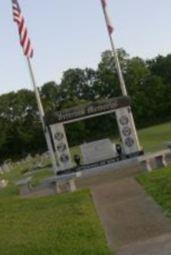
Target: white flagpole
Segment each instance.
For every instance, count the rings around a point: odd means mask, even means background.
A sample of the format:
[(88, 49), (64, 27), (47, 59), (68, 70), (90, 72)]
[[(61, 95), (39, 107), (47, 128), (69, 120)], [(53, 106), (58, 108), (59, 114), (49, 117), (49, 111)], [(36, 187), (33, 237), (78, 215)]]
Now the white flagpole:
[(40, 117), (42, 124), (43, 130), (45, 137), (47, 145), (49, 151), (52, 164), (55, 175), (58, 171), (58, 169), (55, 154), (53, 148), (53, 147), (49, 130), (47, 124), (45, 120), (45, 115), (42, 103), (41, 101), (39, 92), (37, 87), (36, 84), (35, 78), (31, 62), (29, 58), (26, 58), (27, 60), (28, 67), (30, 75), (36, 98), (40, 115)]
[(106, 7), (105, 9), (102, 0), (101, 2), (103, 11), (106, 23), (108, 33), (109, 37), (112, 50), (112, 54), (115, 60), (116, 68), (118, 75), (121, 89), (122, 93), (123, 96), (127, 96), (128, 95), (125, 83), (121, 69), (119, 60), (116, 48), (115, 47), (114, 41), (112, 35), (109, 30), (108, 27), (109, 24), (108, 23), (109, 19), (108, 14), (106, 10)]
[(109, 32), (110, 43), (111, 41), (112, 54), (115, 60), (116, 66), (117, 71), (120, 83), (120, 85), (123, 96), (127, 96), (128, 95), (125, 83), (121, 69), (121, 68), (118, 56), (117, 51), (115, 48), (114, 41), (111, 34)]
[[(123, 96), (128, 96), (128, 95), (124, 79), (120, 64), (117, 51), (115, 47), (114, 41), (112, 35), (112, 34), (109, 30), (108, 26), (109, 18), (106, 8), (105, 8), (102, 0), (101, 1), (102, 7), (105, 19), (106, 24), (109, 37), (112, 51), (112, 54), (115, 60), (116, 67), (117, 73), (119, 78), (120, 86), (122, 93)], [(131, 109), (130, 108), (130, 113), (132, 124), (133, 130), (134, 128), (135, 137), (139, 151), (141, 151), (141, 148), (138, 137), (133, 116)]]

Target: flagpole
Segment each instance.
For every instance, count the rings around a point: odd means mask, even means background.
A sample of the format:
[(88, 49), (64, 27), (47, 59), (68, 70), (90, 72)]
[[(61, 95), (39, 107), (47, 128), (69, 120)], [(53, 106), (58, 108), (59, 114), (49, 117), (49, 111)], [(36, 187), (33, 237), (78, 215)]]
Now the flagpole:
[(42, 103), (41, 101), (39, 92), (37, 87), (32, 65), (30, 60), (27, 56), (27, 63), (30, 75), (36, 98), (39, 111), (40, 117), (42, 124), (43, 130), (45, 137), (47, 145), (49, 151), (52, 164), (54, 173), (56, 174), (58, 171), (58, 169), (55, 154), (53, 148), (53, 147), (49, 130), (48, 126), (45, 119), (45, 115)]
[(101, 2), (103, 11), (105, 19), (106, 24), (109, 37), (112, 50), (112, 54), (115, 60), (115, 62), (117, 73), (119, 78), (120, 86), (122, 93), (123, 96), (127, 96), (128, 95), (125, 83), (121, 69), (121, 68), (118, 56), (117, 51), (115, 47), (114, 41), (112, 36), (112, 32), (111, 34), (108, 28), (108, 23), (109, 19), (108, 18), (108, 14), (105, 8), (104, 7), (102, 0)]
[[(120, 83), (120, 86), (122, 91), (122, 95), (124, 96), (128, 96), (128, 92), (127, 91), (126, 86), (122, 72), (118, 56), (114, 43), (113, 37), (112, 36), (109, 32), (108, 30), (111, 46), (113, 55), (112, 53), (113, 57), (114, 56), (116, 64), (116, 68), (117, 70)], [(134, 131), (135, 137), (139, 150), (141, 150), (141, 147), (139, 141), (137, 132), (134, 119), (131, 108), (130, 109), (130, 114), (132, 125), (132, 127)]]
[[(106, 0), (101, 0), (102, 7), (104, 15), (107, 28), (108, 33), (111, 46), (112, 52), (112, 56), (114, 57), (115, 61), (116, 68), (120, 84), (120, 86), (122, 93), (123, 96), (128, 96), (128, 92), (127, 91), (126, 86), (123, 75), (120, 64), (117, 51), (115, 46), (113, 36), (112, 38), (112, 33), (109, 28), (109, 17), (106, 9), (104, 5), (106, 4)], [(135, 134), (135, 138), (140, 152), (141, 151), (141, 147), (139, 141), (136, 128), (135, 125), (135, 123), (131, 109), (130, 107), (130, 114), (132, 125)]]
[(111, 45), (112, 50), (112, 54), (115, 60), (116, 66), (117, 71), (120, 83), (120, 85), (123, 96), (127, 96), (128, 94), (125, 83), (121, 69), (121, 68), (118, 56), (114, 43), (114, 41), (111, 34), (109, 32), (109, 37)]
[(42, 122), (43, 130), (48, 148), (53, 168), (55, 174), (58, 172), (57, 163), (56, 159), (50, 134), (50, 131), (45, 118), (45, 115), (42, 103), (40, 97), (38, 89), (36, 85), (35, 77), (30, 59), (31, 58), (33, 57), (33, 50), (30, 39), (28, 35), (27, 26), (26, 28), (25, 20), (22, 14), (21, 9), (19, 5), (18, 0), (11, 0), (12, 4), (13, 18), (14, 21), (17, 25), (19, 34), (20, 42), (21, 47), (22, 45), (24, 55), (26, 56), (27, 63), (30, 75), (36, 98), (41, 121)]

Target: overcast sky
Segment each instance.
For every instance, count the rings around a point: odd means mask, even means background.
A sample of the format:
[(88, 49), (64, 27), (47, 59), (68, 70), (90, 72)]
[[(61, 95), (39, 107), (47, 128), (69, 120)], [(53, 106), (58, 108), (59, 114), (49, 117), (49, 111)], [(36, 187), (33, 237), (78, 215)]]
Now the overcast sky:
[[(103, 14), (101, 9), (100, 0), (38, 0), (20, 0), (22, 11), (25, 17), (32, 43), (34, 47), (34, 55), (33, 62), (37, 81), (39, 85), (51, 80), (60, 81), (63, 71), (69, 68), (76, 67), (82, 68), (87, 67), (95, 68), (100, 59), (100, 54), (105, 50), (109, 48), (109, 43), (106, 31)], [(171, 52), (171, 0), (108, 0), (108, 4), (111, 18), (115, 28), (114, 39), (117, 47), (122, 47), (132, 56), (139, 56), (143, 58), (150, 58), (160, 54), (165, 55)], [(18, 42), (18, 37), (16, 25), (12, 19), (11, 0), (1, 0), (0, 3), (0, 63), (0, 94), (15, 90), (22, 88), (27, 88), (32, 89), (25, 60)]]

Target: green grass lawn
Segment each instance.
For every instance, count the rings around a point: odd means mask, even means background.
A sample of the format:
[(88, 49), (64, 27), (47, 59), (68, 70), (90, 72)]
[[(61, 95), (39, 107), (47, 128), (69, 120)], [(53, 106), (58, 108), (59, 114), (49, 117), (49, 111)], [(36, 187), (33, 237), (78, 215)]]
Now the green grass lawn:
[(137, 180), (143, 185), (145, 189), (161, 206), (164, 210), (166, 214), (166, 215), (171, 217), (171, 166), (168, 167), (164, 169), (154, 171), (150, 173), (146, 173), (141, 175), (137, 177)]
[(20, 198), (15, 195), (15, 188), (11, 186), (11, 190), (0, 192), (0, 254), (5, 255), (109, 255), (110, 253), (107, 246), (103, 230), (98, 218), (89, 192), (85, 191), (78, 192), (71, 194), (66, 194), (58, 196), (53, 196), (44, 198), (25, 200)]
[[(89, 191), (81, 191), (70, 194), (67, 194), (42, 198), (24, 199), (19, 197), (19, 191), (15, 184), (17, 180), (24, 178), (25, 169), (21, 166), (17, 166), (9, 173), (3, 174), (2, 178), (3, 178), (9, 181), (8, 187), (0, 191), (0, 254), (7, 255), (90, 255), (110, 255), (102, 226), (98, 217)], [(32, 182), (33, 186), (37, 186), (43, 179), (53, 174), (48, 168), (32, 172)]]
[(141, 145), (144, 147), (145, 151), (156, 151), (161, 149), (166, 148), (165, 142), (170, 141), (171, 141), (171, 122), (167, 122), (169, 123), (162, 124), (148, 128), (143, 129), (138, 131), (138, 133), (140, 140)]

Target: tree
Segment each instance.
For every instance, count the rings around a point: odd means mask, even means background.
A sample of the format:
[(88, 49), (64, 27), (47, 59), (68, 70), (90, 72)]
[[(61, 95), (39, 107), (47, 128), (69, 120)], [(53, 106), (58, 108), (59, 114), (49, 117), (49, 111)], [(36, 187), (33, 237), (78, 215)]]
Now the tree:
[(73, 101), (77, 98), (78, 99), (90, 100), (94, 98), (94, 92), (92, 88), (93, 88), (94, 83), (96, 80), (96, 72), (93, 70), (88, 68), (84, 69), (81, 69), (78, 68), (74, 69), (70, 69), (64, 72), (60, 86), (60, 90), (63, 100), (68, 100)]
[(52, 81), (53, 82), (49, 82), (43, 85), (41, 89), (41, 94), (40, 92), (43, 102), (43, 104), (47, 114), (50, 112), (57, 111), (59, 109), (60, 105), (62, 98), (61, 100), (60, 88), (56, 83)]
[[(95, 87), (95, 89), (97, 97), (102, 98), (107, 98), (121, 96), (121, 93), (119, 80), (117, 72), (115, 65), (115, 60), (113, 57), (112, 52), (108, 50), (108, 51), (103, 52), (101, 56), (101, 60), (98, 66), (97, 74), (98, 78), (98, 82), (96, 82)], [(128, 58), (128, 54), (122, 49), (118, 49), (118, 55), (121, 65), (123, 71), (123, 75), (125, 74), (127, 67)]]
[(171, 54), (170, 54), (165, 57), (160, 55), (155, 58), (151, 60), (147, 61), (149, 68), (152, 74), (161, 77), (164, 83), (171, 86)]
[(42, 132), (42, 128), (39, 117), (39, 113), (38, 111), (34, 93), (31, 91), (23, 89), (17, 92), (13, 92), (0, 96), (0, 125), (1, 129), (0, 144), (0, 158), (1, 162), (4, 158), (9, 158), (9, 157), (14, 159), (22, 156), (28, 153), (34, 153), (40, 150), (41, 151), (45, 150), (45, 144), (44, 137)]

